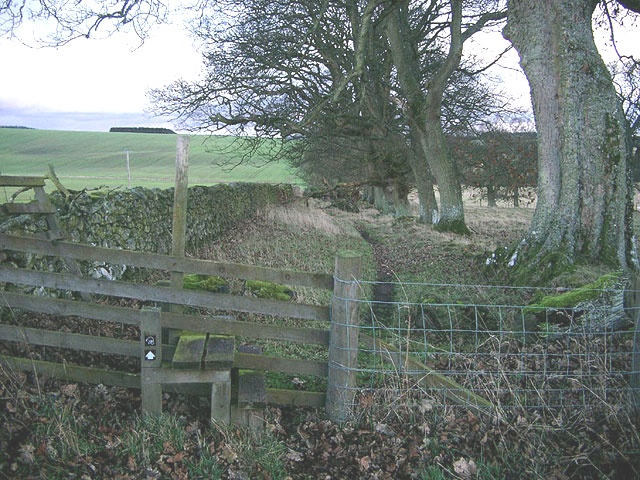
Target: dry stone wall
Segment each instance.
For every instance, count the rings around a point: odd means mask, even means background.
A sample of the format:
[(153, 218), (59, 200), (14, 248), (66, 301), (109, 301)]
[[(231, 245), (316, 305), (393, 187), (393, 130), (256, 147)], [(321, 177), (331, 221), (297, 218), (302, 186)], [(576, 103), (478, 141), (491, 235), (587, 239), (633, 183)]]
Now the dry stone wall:
[[(95, 194), (85, 193), (66, 200), (60, 195), (54, 196), (53, 200), (60, 212), (61, 223), (71, 240), (100, 246), (166, 254), (171, 251), (172, 216), (174, 196), (174, 189), (152, 189), (134, 188), (134, 189)], [(269, 204), (283, 201), (291, 195), (291, 187), (262, 184), (222, 184), (213, 186), (197, 186), (189, 188), (187, 222), (187, 250), (193, 251), (219, 238), (221, 234), (241, 220), (253, 217), (258, 210)]]
[[(67, 198), (57, 192), (50, 195), (59, 212), (60, 224), (71, 241), (99, 246), (165, 254), (171, 251), (172, 218), (174, 195), (174, 189), (134, 189), (75, 193)], [(292, 195), (292, 187), (284, 185), (238, 183), (210, 186), (196, 186), (189, 188), (188, 203), (186, 250), (192, 252), (220, 238), (223, 233), (242, 220), (252, 218), (262, 208), (270, 204), (283, 202)], [(35, 222), (32, 216), (24, 215), (19, 217), (0, 218), (0, 231), (12, 233), (33, 233), (47, 228), (44, 219)], [(92, 265), (92, 275), (120, 277), (123, 272), (113, 272), (111, 267)], [(30, 264), (34, 259), (25, 261)]]

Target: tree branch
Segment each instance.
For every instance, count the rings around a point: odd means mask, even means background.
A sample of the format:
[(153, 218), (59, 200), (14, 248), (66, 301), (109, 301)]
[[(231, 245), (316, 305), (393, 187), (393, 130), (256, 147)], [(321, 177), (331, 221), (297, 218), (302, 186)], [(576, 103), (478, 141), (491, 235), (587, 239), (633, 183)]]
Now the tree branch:
[(630, 10), (636, 13), (640, 13), (640, 0), (617, 0), (619, 4), (620, 4), (629, 10)]

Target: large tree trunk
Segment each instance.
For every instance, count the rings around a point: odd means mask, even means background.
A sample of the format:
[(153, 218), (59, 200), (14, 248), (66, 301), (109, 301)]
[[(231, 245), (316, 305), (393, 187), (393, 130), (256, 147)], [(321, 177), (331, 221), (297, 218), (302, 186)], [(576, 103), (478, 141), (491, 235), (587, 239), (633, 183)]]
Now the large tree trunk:
[(406, 112), (412, 137), (421, 153), (421, 164), (414, 159), (412, 166), (421, 200), (432, 194), (426, 190), (428, 182), (425, 176), (428, 169), (432, 173), (438, 186), (440, 197), (440, 207), (436, 225), (437, 229), (462, 233), (470, 233), (465, 223), (461, 184), (455, 165), (451, 158), (442, 126), (441, 115), (442, 100), (448, 80), (459, 64), (462, 52), (461, 23), (461, 4), (459, 0), (452, 0), (452, 9), (451, 44), (449, 53), (442, 65), (430, 80), (429, 89), (425, 95), (421, 86), (422, 78), (420, 60), (416, 53), (418, 50), (411, 40), (414, 36), (408, 19), (409, 11), (407, 2), (394, 6), (387, 19), (387, 36), (398, 77), (406, 102)]
[(631, 252), (630, 194), (624, 117), (614, 90), (611, 77), (597, 50), (592, 33), (592, 15), (597, 2), (593, 0), (510, 0), (508, 22), (503, 32), (520, 54), (522, 67), (529, 81), (538, 135), (538, 202), (528, 235), (511, 259), (511, 264), (526, 265), (530, 271), (543, 270), (550, 276), (576, 262), (601, 263), (624, 268), (630, 266)]
[(437, 224), (439, 216), (438, 205), (434, 190), (435, 181), (429, 168), (425, 168), (425, 164), (422, 149), (419, 145), (415, 135), (415, 131), (410, 132), (411, 145), (409, 161), (414, 177), (418, 194), (419, 206), (419, 218), (420, 222), (431, 224)]

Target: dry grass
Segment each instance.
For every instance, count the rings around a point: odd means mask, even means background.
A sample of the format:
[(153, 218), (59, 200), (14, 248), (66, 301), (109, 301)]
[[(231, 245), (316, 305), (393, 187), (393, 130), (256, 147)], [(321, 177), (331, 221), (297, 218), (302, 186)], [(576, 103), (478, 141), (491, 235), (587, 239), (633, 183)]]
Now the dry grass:
[(305, 201), (299, 201), (285, 205), (272, 205), (261, 213), (262, 217), (267, 221), (284, 225), (298, 229), (303, 232), (313, 231), (320, 234), (329, 236), (334, 235), (360, 236), (350, 223), (340, 222), (338, 218), (327, 213), (324, 204), (317, 200), (309, 199)]

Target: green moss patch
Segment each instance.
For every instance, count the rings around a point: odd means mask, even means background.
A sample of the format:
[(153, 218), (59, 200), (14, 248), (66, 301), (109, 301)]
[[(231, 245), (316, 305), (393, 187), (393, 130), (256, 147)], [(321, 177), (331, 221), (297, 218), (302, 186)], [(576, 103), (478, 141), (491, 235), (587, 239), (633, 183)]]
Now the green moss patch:
[(555, 295), (544, 296), (540, 301), (531, 304), (524, 309), (524, 314), (535, 313), (547, 309), (563, 309), (572, 308), (583, 302), (596, 299), (601, 295), (603, 290), (612, 289), (620, 280), (620, 273), (613, 273), (611, 274), (605, 274), (592, 283), (586, 284), (581, 287)]
[(262, 281), (246, 281), (246, 288), (254, 295), (259, 298), (285, 301), (289, 301), (294, 297), (294, 292), (286, 286), (274, 283)]
[(448, 232), (460, 235), (470, 236), (471, 232), (466, 225), (464, 221), (458, 220), (452, 220), (448, 221), (442, 220), (433, 226), (434, 230), (441, 232)]
[(191, 290), (198, 290), (214, 292), (218, 293), (227, 291), (229, 286), (226, 280), (217, 276), (210, 276), (195, 274), (189, 274), (184, 276), (183, 281), (183, 288)]

